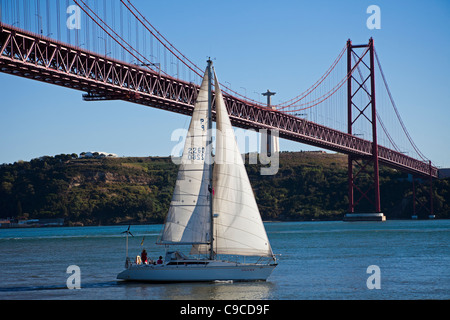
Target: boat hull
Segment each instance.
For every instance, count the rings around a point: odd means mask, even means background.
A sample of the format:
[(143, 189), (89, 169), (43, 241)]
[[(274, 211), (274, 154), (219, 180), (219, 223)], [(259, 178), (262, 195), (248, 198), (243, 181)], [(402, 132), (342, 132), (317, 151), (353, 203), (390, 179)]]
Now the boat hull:
[(276, 264), (269, 264), (265, 265), (259, 264), (243, 264), (228, 262), (210, 262), (210, 263), (190, 265), (189, 264), (169, 265), (134, 265), (125, 270), (118, 275), (117, 279), (129, 281), (160, 282), (200, 282), (223, 281), (266, 281), (276, 266)]

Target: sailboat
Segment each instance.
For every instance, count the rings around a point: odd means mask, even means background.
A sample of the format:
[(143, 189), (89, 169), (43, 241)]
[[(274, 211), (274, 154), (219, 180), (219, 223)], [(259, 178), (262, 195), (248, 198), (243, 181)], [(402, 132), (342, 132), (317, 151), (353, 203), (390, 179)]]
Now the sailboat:
[[(209, 59), (196, 102), (185, 143), (173, 196), (167, 217), (157, 244), (166, 246), (165, 260), (159, 264), (134, 263), (127, 257), (125, 270), (117, 275), (118, 279), (133, 281), (164, 282), (231, 281), (266, 281), (278, 264), (272, 251), (234, 134), (216, 74)], [(212, 117), (212, 80), (213, 76), (215, 85), (216, 131), (216, 141), (215, 154), (213, 157)], [(176, 246), (187, 246), (190, 250), (188, 255), (178, 250), (167, 250)]]

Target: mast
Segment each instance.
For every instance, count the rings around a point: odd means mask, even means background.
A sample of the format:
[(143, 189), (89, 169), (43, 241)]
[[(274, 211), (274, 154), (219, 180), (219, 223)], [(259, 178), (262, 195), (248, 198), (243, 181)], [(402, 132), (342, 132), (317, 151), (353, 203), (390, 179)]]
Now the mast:
[(208, 190), (210, 194), (210, 240), (210, 260), (214, 260), (214, 251), (213, 247), (214, 241), (214, 225), (213, 202), (212, 198), (213, 194), (213, 174), (212, 151), (213, 153), (212, 144), (212, 72), (211, 70), (212, 66), (212, 62), (209, 58), (207, 62), (208, 64), (208, 134), (209, 148), (207, 148), (209, 155), (207, 155), (207, 159), (209, 168), (209, 185)]

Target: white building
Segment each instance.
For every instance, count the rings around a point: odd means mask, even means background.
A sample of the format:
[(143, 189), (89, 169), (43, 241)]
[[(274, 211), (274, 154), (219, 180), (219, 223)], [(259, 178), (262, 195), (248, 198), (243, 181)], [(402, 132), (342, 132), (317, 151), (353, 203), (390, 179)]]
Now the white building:
[(118, 155), (112, 153), (102, 152), (94, 152), (90, 151), (92, 152), (83, 152), (80, 154), (80, 158), (118, 158)]

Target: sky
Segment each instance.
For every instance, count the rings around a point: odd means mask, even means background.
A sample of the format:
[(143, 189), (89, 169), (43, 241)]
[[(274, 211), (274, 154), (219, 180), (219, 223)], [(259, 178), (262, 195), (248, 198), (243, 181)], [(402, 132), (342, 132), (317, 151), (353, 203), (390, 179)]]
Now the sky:
[[(197, 65), (206, 67), (207, 57), (214, 59), (215, 68), (221, 82), (230, 84), (231, 88), (256, 100), (262, 99), (258, 94), (269, 89), (277, 92), (274, 103), (288, 100), (310, 87), (329, 67), (350, 38), (355, 43), (367, 44), (370, 37), (374, 38), (376, 49), (398, 109), (409, 132), (421, 152), (437, 166), (450, 169), (450, 2), (446, 0), (417, 1), (351, 0), (329, 1), (269, 0), (230, 0), (226, 1), (184, 0), (159, 1), (136, 0), (132, 2), (163, 35)], [(93, 151), (114, 153), (120, 156), (168, 156), (179, 141), (171, 141), (172, 132), (180, 128), (187, 129), (190, 119), (186, 116), (119, 101), (83, 102), (81, 92), (0, 73), (0, 163), (13, 163), (20, 160), (28, 161), (42, 156)], [(371, 14), (366, 11), (370, 5), (377, 5), (381, 11), (380, 29), (369, 30), (366, 23)], [(285, 140), (280, 140), (281, 151), (316, 150), (310, 146)]]

